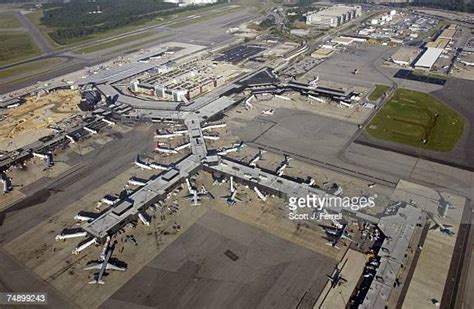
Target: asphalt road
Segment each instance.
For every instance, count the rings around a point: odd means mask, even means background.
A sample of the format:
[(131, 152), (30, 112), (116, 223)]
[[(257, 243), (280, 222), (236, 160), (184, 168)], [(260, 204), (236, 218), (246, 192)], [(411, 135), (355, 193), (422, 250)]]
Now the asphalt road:
[(27, 16), (23, 15), (21, 12), (17, 12), (15, 15), (20, 22), (24, 28), (28, 29), (28, 31), (35, 44), (40, 48), (43, 54), (50, 54), (54, 52), (54, 48), (47, 38), (44, 37), (43, 33), (40, 32)]

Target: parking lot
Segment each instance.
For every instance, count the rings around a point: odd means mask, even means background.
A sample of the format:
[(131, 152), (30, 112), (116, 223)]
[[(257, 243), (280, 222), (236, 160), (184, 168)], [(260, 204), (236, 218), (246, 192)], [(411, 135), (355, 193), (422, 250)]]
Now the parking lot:
[(223, 55), (216, 58), (214, 59), (217, 61), (225, 61), (230, 62), (234, 64), (238, 63), (248, 58), (256, 55), (261, 52), (265, 50), (265, 48), (259, 46), (249, 45), (241, 45), (234, 47), (223, 52)]

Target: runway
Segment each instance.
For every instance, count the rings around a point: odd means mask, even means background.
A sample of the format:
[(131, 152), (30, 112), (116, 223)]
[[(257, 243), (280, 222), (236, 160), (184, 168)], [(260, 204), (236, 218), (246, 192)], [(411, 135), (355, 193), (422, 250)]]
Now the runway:
[(43, 33), (41, 33), (31, 21), (30, 19), (20, 12), (16, 12), (16, 14), (15, 15), (22, 25), (23, 27), (27, 29), (32, 39), (36, 45), (41, 50), (43, 54), (50, 54), (54, 52), (55, 50), (54, 48), (48, 39), (44, 37)]
[[(40, 60), (61, 57), (68, 57), (67, 61), (60, 65), (51, 65), (43, 67), (48, 69), (46, 73), (37, 75), (30, 78), (22, 79), (15, 83), (7, 84), (5, 78), (1, 82), (6, 84), (1, 86), (0, 95), (24, 88), (32, 85), (38, 81), (45, 81), (78, 71), (84, 68), (100, 64), (116, 57), (126, 52), (103, 54), (97, 53), (81, 56), (74, 54), (74, 50), (78, 50), (82, 48), (143, 32), (152, 30), (156, 30), (163, 34), (164, 39), (160, 39), (154, 44), (147, 44), (143, 47), (148, 47), (162, 43), (175, 41), (210, 46), (214, 46), (227, 41), (234, 39), (233, 35), (226, 33), (229, 26), (237, 22), (243, 22), (252, 18), (256, 15), (247, 8), (243, 8), (237, 12), (224, 15), (216, 15), (207, 20), (177, 28), (171, 28), (167, 26), (170, 24), (185, 21), (187, 18), (176, 19), (162, 24), (154, 25), (145, 27), (104, 39), (78, 45), (73, 48), (69, 48), (55, 52), (51, 44), (35, 26), (31, 22), (27, 17), (18, 13), (28, 29), (33, 28), (30, 33), (33, 38), (37, 37), (37, 43), (45, 53), (41, 56), (7, 65), (1, 66), (0, 69), (6, 69)], [(118, 45), (116, 49), (120, 50), (129, 43)], [(211, 10), (208, 14), (212, 14)]]

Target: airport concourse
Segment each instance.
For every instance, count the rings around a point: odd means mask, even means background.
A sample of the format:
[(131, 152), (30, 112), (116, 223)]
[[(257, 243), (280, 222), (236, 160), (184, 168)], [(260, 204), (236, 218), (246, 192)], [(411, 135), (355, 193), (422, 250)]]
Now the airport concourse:
[(472, 215), (474, 156), (471, 103), (474, 92), (472, 3), (468, 1), (409, 1), (323, 2), (319, 1), (189, 0), (144, 1), (115, 0), (27, 1), (8, 0), (0, 3), (0, 35), (5, 46), (0, 49), (0, 252), (0, 308), (21, 308), (32, 305), (48, 308), (465, 308), (472, 306)]

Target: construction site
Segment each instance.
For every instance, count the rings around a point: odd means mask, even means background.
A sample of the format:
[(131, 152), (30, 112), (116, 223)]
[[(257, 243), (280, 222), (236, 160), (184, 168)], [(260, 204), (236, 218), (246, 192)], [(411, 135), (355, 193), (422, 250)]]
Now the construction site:
[(59, 90), (51, 93), (25, 98), (25, 102), (16, 108), (10, 108), (3, 111), (1, 115), (2, 119), (0, 126), (0, 133), (3, 138), (0, 142), (0, 151), (11, 151), (25, 146), (54, 133), (52, 126), (81, 113), (79, 108), (80, 98), (80, 93), (76, 90)]

